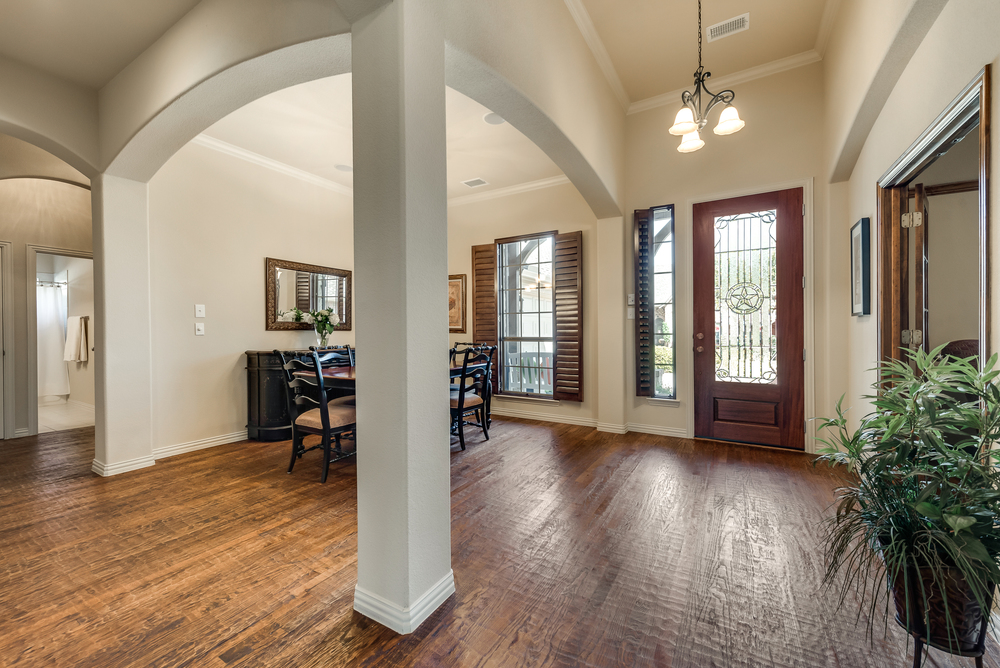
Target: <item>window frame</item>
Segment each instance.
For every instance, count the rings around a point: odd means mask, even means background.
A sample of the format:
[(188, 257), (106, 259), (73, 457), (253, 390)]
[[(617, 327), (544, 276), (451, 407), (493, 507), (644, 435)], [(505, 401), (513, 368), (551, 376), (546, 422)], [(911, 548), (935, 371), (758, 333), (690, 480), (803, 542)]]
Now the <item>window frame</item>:
[[(555, 357), (557, 346), (554, 288), (556, 259), (555, 254), (556, 238), (559, 231), (549, 231), (495, 239), (494, 243), (496, 251), (496, 315), (497, 327), (496, 332), (498, 352), (498, 382), (497, 395), (555, 400)], [(503, 291), (503, 273), (506, 266), (503, 256), (503, 245), (511, 243), (518, 243), (536, 239), (549, 239), (552, 246), (552, 257), (550, 261), (552, 268), (552, 284), (549, 288), (554, 294), (551, 302), (552, 326), (552, 333), (550, 337), (527, 337), (523, 336), (505, 337), (503, 322), (505, 314), (501, 297)], [(549, 393), (535, 392), (526, 392), (510, 390), (505, 387), (507, 372), (505, 344), (508, 341), (538, 343), (551, 342), (553, 362), (549, 368), (553, 377)], [(523, 312), (518, 311), (518, 316)]]
[[(654, 380), (652, 398), (677, 400), (678, 396), (677, 387), (677, 354), (676, 335), (677, 315), (676, 302), (677, 282), (676, 259), (676, 218), (673, 204), (651, 208), (650, 231), (650, 254), (652, 285), (652, 304), (655, 323), (655, 311), (657, 304), (663, 303), (669, 306), (671, 313), (672, 330), (670, 334), (671, 370), (674, 379), (672, 394), (661, 394), (657, 392), (657, 386)], [(670, 210), (669, 235), (670, 241), (671, 291), (668, 302), (661, 302), (657, 299), (656, 288), (656, 273), (655, 264), (656, 248), (654, 223), (656, 212), (660, 210)], [(653, 363), (654, 375), (656, 370), (655, 355), (656, 344), (654, 340), (653, 349)]]
[[(635, 337), (635, 392), (637, 397), (647, 397), (651, 399), (677, 401), (679, 396), (677, 377), (677, 309), (676, 305), (677, 285), (676, 208), (673, 203), (634, 211), (634, 285), (635, 309), (633, 325)], [(656, 386), (655, 310), (658, 303), (664, 304), (671, 309), (672, 330), (670, 334), (671, 368), (673, 379), (673, 394), (659, 393)], [(669, 210), (670, 216), (669, 228), (671, 273), (671, 293), (668, 300), (658, 302), (655, 290), (655, 250), (654, 221), (657, 211)]]

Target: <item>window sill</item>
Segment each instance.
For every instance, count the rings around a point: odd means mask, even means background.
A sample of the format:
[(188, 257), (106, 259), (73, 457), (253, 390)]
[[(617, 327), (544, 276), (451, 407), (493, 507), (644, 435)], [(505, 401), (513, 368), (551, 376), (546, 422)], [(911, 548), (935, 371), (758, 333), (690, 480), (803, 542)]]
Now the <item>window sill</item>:
[(675, 399), (657, 398), (647, 398), (647, 403), (654, 406), (677, 407), (681, 407), (681, 402)]
[(559, 400), (548, 398), (501, 394), (495, 394), (492, 398), (496, 400), (535, 403), (558, 405), (561, 403)]

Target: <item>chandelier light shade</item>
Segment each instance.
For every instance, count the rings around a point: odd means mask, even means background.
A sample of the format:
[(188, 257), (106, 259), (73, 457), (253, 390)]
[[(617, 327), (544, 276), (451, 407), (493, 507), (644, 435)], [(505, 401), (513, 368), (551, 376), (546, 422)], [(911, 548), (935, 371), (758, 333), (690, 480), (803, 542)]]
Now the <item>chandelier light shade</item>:
[(732, 104), (736, 94), (731, 90), (724, 90), (716, 95), (708, 90), (705, 83), (712, 73), (704, 71), (702, 63), (702, 23), (701, 0), (698, 1), (698, 68), (694, 74), (694, 82), (695, 86), (693, 91), (684, 91), (681, 96), (683, 106), (677, 113), (674, 123), (668, 130), (670, 134), (683, 136), (678, 152), (689, 153), (704, 147), (704, 142), (698, 133), (708, 124), (708, 117), (713, 108), (722, 103), (724, 107), (714, 131), (716, 135), (729, 135), (739, 131), (746, 125), (740, 117), (736, 108)]
[(692, 132), (696, 132), (699, 128), (694, 119), (694, 115), (691, 109), (685, 106), (678, 111), (673, 126), (668, 129), (670, 134), (680, 136), (686, 135)]
[(745, 126), (745, 122), (739, 117), (737, 109), (730, 105), (725, 108), (722, 112), (718, 123), (714, 130), (715, 134), (720, 135), (729, 135), (737, 132)]
[(698, 131), (695, 130), (682, 136), (682, 141), (678, 149), (679, 152), (688, 153), (696, 151), (702, 148), (706, 143), (701, 139)]

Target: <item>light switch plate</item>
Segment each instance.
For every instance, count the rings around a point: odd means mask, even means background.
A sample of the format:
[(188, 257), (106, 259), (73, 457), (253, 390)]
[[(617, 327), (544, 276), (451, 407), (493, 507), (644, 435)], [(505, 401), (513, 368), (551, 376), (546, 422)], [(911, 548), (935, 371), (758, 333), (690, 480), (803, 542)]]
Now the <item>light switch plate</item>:
[(635, 302), (635, 295), (633, 294), (628, 294), (627, 299), (627, 305), (630, 306), (634, 306)]
[(205, 336), (205, 324), (201, 322), (195, 322), (195, 332), (196, 336)]
[(629, 307), (627, 310), (627, 315), (628, 319), (633, 320), (635, 319), (635, 311), (634, 307)]
[(204, 304), (195, 304), (195, 317), (202, 317), (200, 318), (206, 317), (205, 306)]

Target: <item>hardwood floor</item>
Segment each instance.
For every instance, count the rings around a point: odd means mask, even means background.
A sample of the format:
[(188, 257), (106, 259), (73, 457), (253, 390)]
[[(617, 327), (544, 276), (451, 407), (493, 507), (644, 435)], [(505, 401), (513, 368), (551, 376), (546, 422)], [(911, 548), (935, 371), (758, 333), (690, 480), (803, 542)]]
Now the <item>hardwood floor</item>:
[[(467, 452), (452, 451), (453, 564), (458, 592), (412, 635), (399, 636), (351, 611), (356, 569), (355, 468), (351, 460), (334, 464), (327, 484), (319, 485), (319, 456), (312, 452), (287, 476), (288, 444), (239, 443), (160, 460), (154, 467), (105, 479), (91, 474), (92, 428), (0, 442), (0, 666), (304, 666), (527, 666), (816, 667), (909, 666), (906, 638), (894, 625), (871, 645), (854, 625), (854, 609), (836, 613), (832, 596), (821, 588), (820, 520), (831, 501), (834, 478), (826, 468), (813, 468), (809, 456), (781, 451), (636, 434), (610, 435), (587, 428), (497, 418), (488, 443), (470, 429)], [(971, 666), (973, 662), (932, 651), (927, 666)], [(991, 640), (985, 665), (997, 667), (1000, 651)]]

